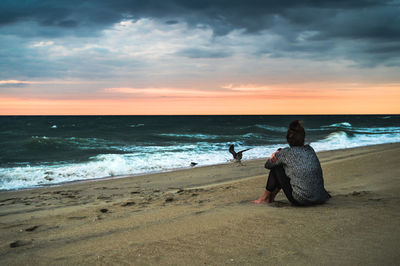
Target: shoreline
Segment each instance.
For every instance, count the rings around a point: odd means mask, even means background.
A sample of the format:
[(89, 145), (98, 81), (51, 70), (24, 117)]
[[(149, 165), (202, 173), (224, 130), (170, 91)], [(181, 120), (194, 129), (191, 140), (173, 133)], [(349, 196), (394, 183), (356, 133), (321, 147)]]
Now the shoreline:
[[(47, 184), (17, 189), (4, 190), (0, 190), (0, 194), (4, 192), (11, 192), (18, 191), (33, 190), (45, 188), (51, 188), (84, 183), (91, 182), (100, 182), (110, 180), (115, 180), (119, 179), (139, 177), (143, 177), (151, 175), (155, 175), (174, 172), (184, 171), (201, 168), (207, 167), (220, 166), (236, 163), (232, 160), (227, 162), (223, 163), (207, 165), (203, 165), (192, 167), (185, 167), (169, 169), (169, 170), (149, 172), (148, 173), (130, 174), (115, 176), (109, 176), (96, 178), (77, 180), (67, 181), (54, 184)], [(389, 143), (369, 145), (346, 148), (331, 150), (325, 150), (317, 152), (318, 158), (322, 154), (332, 152), (339, 152), (343, 151), (356, 149), (360, 149), (385, 145), (389, 146), (395, 144), (400, 144), (400, 142), (392, 142), (394, 143)], [(244, 163), (258, 161), (266, 160), (268, 157), (263, 158), (258, 158), (254, 159), (244, 160), (241, 162)]]
[(395, 265), (400, 258), (398, 223), (400, 219), (400, 143), (318, 152), (322, 166), (326, 188), (333, 197), (325, 204), (311, 207), (292, 207), (282, 193), (277, 194), (276, 203), (256, 205), (249, 202), (262, 194), (268, 172), (264, 167), (265, 159), (247, 160), (240, 166), (235, 163), (198, 167), (170, 172), (123, 178), (74, 183), (60, 186), (0, 192), (0, 234), (2, 241), (0, 245), (0, 265), (86, 265), (101, 264), (168, 265), (262, 265), (362, 265)]

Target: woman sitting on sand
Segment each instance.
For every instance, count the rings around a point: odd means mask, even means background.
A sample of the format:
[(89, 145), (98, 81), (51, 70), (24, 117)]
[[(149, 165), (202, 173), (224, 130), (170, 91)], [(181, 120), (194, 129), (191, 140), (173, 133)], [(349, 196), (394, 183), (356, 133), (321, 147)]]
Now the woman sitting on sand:
[(265, 191), (263, 195), (252, 203), (269, 203), (273, 202), (276, 195), (282, 188), (288, 200), (295, 206), (321, 204), (328, 200), (330, 196), (325, 189), (321, 165), (313, 148), (308, 145), (304, 145), (305, 136), (305, 132), (304, 128), (298, 120), (291, 122), (286, 137), (290, 148), (279, 149), (273, 153), (264, 166), (270, 171)]

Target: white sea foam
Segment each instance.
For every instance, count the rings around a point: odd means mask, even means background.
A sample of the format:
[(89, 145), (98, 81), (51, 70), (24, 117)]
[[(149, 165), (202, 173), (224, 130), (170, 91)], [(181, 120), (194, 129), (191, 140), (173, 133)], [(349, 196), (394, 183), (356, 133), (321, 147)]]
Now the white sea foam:
[(265, 136), (261, 134), (253, 133), (246, 133), (248, 134), (244, 134), (243, 137), (243, 138), (252, 139), (258, 139), (265, 138)]
[(262, 129), (270, 130), (268, 131), (281, 132), (286, 132), (287, 130), (287, 128), (285, 127), (272, 126), (268, 125), (258, 124), (255, 126)]
[[(186, 145), (166, 146), (129, 146), (121, 148), (127, 154), (103, 154), (92, 157), (89, 162), (82, 163), (50, 165), (28, 166), (21, 165), (16, 167), (0, 168), (0, 189), (16, 189), (60, 183), (78, 180), (82, 180), (114, 176), (142, 174), (167, 171), (179, 168), (189, 168), (191, 162), (196, 162), (200, 166), (219, 164), (229, 162), (233, 157), (228, 151), (227, 143), (215, 143), (201, 142)], [(343, 130), (331, 133), (324, 139), (309, 143), (317, 151), (340, 149), (377, 144), (400, 142), (400, 126), (391, 128), (359, 128), (348, 130), (351, 134), (347, 133)], [(252, 148), (244, 153), (243, 160), (267, 157), (278, 148), (288, 147), (285, 143), (270, 145), (245, 146), (241, 141), (233, 142), (237, 151), (244, 149)], [(46, 142), (49, 137), (35, 137)], [(90, 142), (99, 140), (84, 139)], [(77, 141), (71, 137), (70, 142)]]
[(217, 135), (199, 134), (159, 134), (159, 136), (164, 136), (178, 138), (200, 139), (204, 140), (209, 139), (216, 139), (222, 137)]
[(143, 124), (132, 124), (134, 125), (130, 125), (130, 127), (142, 127), (145, 125)]
[(110, 145), (109, 141), (103, 140), (105, 139), (93, 138), (84, 138), (68, 137), (70, 138), (58, 137), (36, 136), (32, 136), (31, 138), (33, 142), (44, 144), (52, 144), (50, 143), (61, 145), (63, 144), (68, 145), (73, 145), (78, 148), (82, 150), (86, 150), (95, 148), (112, 149), (120, 149), (120, 147), (117, 147)]
[(310, 143), (311, 147), (312, 145), (316, 151), (320, 151), (340, 149), (348, 148), (365, 146), (379, 144), (391, 143), (400, 142), (400, 133), (375, 134), (356, 134), (349, 136), (346, 132), (342, 131), (338, 131), (330, 134), (325, 139), (315, 142)]
[(387, 134), (391, 134), (400, 133), (400, 127), (372, 127), (368, 128), (356, 127), (358, 128), (353, 128), (350, 130), (351, 132), (360, 133), (379, 134), (385, 133)]
[(41, 136), (33, 136), (30, 138), (37, 140), (46, 140), (50, 138), (46, 136), (39, 137)]
[[(200, 165), (208, 165), (224, 163), (230, 160), (230, 153), (223, 153), (219, 151), (200, 151), (192, 149), (187, 151), (177, 152), (165, 150), (162, 152), (147, 152), (127, 154), (109, 154), (94, 156), (90, 162), (82, 163), (57, 165), (53, 166), (26, 166), (7, 168), (0, 168), (0, 176), (2, 177), (0, 183), (0, 189), (14, 189), (67, 182), (71, 181), (132, 174), (140, 174), (166, 171), (179, 168), (189, 167), (191, 162), (196, 162)], [(159, 147), (153, 147), (153, 151), (162, 149)]]
[(336, 127), (340, 127), (349, 128), (353, 126), (350, 123), (346, 122), (342, 122), (340, 123), (336, 123), (329, 125), (325, 126), (321, 126), (323, 129), (324, 127), (327, 128), (325, 127), (331, 128)]

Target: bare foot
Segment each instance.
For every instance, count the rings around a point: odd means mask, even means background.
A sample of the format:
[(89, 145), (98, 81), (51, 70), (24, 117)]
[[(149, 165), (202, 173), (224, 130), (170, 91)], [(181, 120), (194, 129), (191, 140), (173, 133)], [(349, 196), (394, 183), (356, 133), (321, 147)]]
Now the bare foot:
[(258, 200), (251, 201), (251, 203), (260, 204), (265, 203), (269, 203), (269, 202), (268, 198), (260, 197), (262, 198), (256, 199)]

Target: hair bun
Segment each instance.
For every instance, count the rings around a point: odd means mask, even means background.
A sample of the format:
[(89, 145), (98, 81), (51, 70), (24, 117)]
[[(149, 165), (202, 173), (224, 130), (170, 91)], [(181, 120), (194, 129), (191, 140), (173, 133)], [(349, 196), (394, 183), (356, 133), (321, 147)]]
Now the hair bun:
[(296, 121), (291, 122), (289, 126), (290, 130), (296, 131), (303, 130), (304, 130), (304, 128), (302, 124), (302, 121), (298, 120), (294, 120)]
[(305, 135), (305, 131), (301, 121), (300, 120), (296, 120), (292, 122), (291, 122), (288, 129), (286, 137), (288, 142), (291, 147), (296, 146), (302, 146), (304, 145)]

